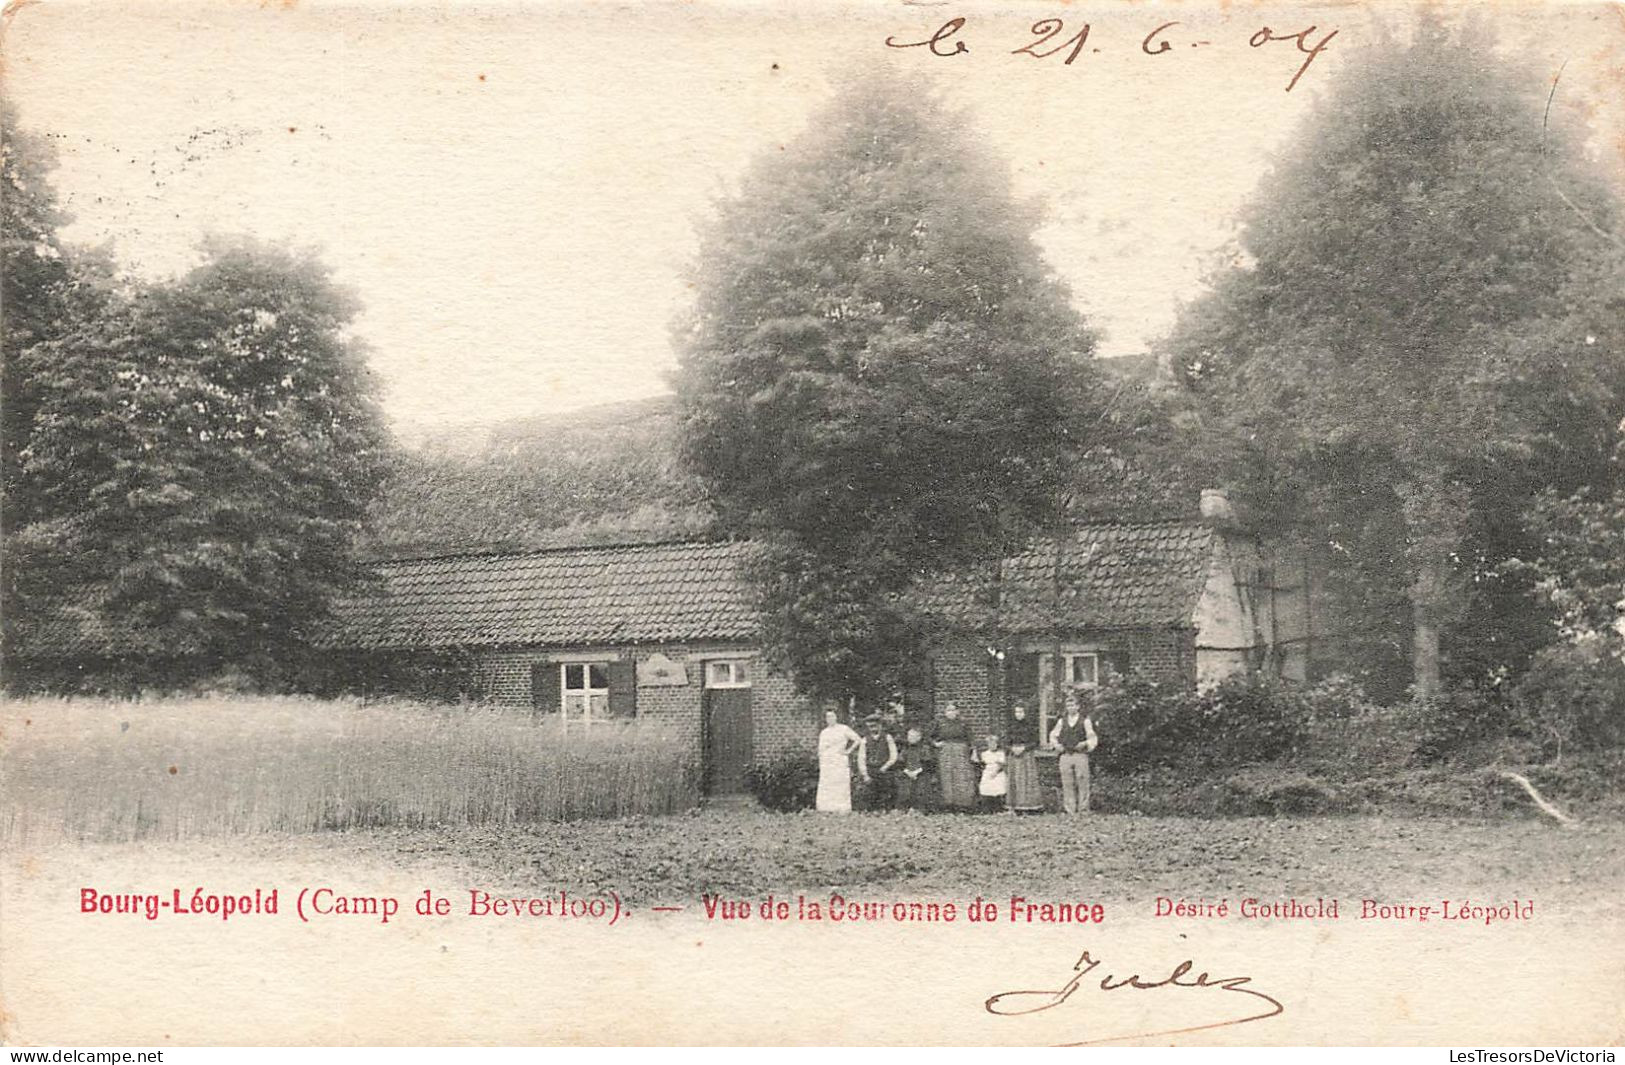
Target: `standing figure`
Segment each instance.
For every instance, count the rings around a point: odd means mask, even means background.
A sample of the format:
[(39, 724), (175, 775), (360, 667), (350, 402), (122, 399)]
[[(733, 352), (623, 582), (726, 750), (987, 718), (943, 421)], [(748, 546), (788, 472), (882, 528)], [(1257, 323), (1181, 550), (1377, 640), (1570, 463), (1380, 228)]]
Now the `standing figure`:
[(983, 746), (976, 757), (982, 768), (978, 789), (979, 802), (982, 812), (992, 813), (1004, 810), (1008, 786), (1007, 757), (996, 734), (990, 734), (985, 737)]
[(968, 725), (959, 717), (956, 705), (950, 701), (943, 708), (943, 716), (937, 727), (934, 745), (938, 753), (938, 768), (941, 784), (941, 797), (944, 808), (952, 810), (972, 810), (976, 804), (976, 785), (973, 756)]
[(838, 711), (829, 707), (825, 712), (825, 725), (818, 738), (819, 777), (815, 808), (821, 812), (850, 813), (852, 808), (851, 754), (860, 746), (860, 737), (849, 727), (840, 721)]
[(876, 713), (867, 719), (865, 735), (861, 736), (857, 762), (864, 781), (863, 796), (863, 808), (869, 810), (889, 810), (893, 800), (893, 768), (898, 760), (898, 749), (892, 736), (885, 731), (881, 717)]
[(1008, 779), (1008, 802), (1010, 809), (1018, 813), (1041, 812), (1045, 806), (1038, 765), (1037, 750), (1041, 741), (1039, 723), (1028, 715), (1025, 706), (1018, 704), (1013, 707), (1007, 732), (1008, 746), (1006, 765)]
[(1090, 770), (1088, 753), (1096, 747), (1098, 739), (1088, 716), (1082, 715), (1077, 692), (1069, 692), (1066, 697), (1065, 714), (1050, 733), (1050, 744), (1060, 750), (1059, 764), (1064, 809), (1069, 814), (1088, 813), (1090, 799)]
[(935, 763), (935, 752), (931, 744), (926, 742), (919, 726), (908, 727), (905, 740), (899, 751), (899, 775), (896, 780), (896, 801), (899, 809), (910, 811), (927, 811), (933, 807), (936, 791), (936, 780), (932, 770)]
[(900, 696), (893, 696), (888, 702), (887, 708), (882, 714), (882, 722), (883, 730), (893, 738), (895, 744), (900, 745), (904, 742), (909, 724), (904, 704)]

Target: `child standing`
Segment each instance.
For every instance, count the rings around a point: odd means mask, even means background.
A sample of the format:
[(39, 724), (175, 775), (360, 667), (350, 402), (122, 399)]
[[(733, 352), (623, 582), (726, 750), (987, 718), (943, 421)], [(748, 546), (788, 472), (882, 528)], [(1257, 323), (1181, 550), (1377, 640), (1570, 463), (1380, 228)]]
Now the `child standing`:
[(982, 768), (978, 786), (979, 800), (978, 805), (981, 812), (990, 813), (1004, 810), (1009, 781), (1006, 771), (1007, 756), (1000, 745), (999, 737), (995, 734), (987, 734), (984, 745), (976, 757)]

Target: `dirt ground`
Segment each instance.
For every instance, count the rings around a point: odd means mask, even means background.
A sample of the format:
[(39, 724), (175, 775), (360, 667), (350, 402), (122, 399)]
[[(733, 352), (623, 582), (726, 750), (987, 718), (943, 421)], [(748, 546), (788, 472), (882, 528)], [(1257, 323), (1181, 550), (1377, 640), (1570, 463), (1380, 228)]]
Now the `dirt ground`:
[[(1596, 1045), (1619, 1040), (1625, 824), (1597, 820), (1569, 829), (1535, 820), (1473, 821), (1331, 818), (1210, 820), (1101, 815), (1084, 819), (881, 815), (828, 816), (709, 810), (692, 816), (551, 824), (499, 830), (373, 830), (10, 849), (0, 860), (1, 1037), (20, 1044), (465, 1043), (968, 1043), (1003, 1046), (1130, 1038), (1213, 1024), (1229, 1007), (1191, 992), (1090, 997), (1075, 1009), (1013, 1019), (989, 1014), (983, 1003), (997, 991), (1058, 986), (1085, 947), (1117, 967), (1166, 973), (1184, 958), (1224, 975), (1246, 975), (1286, 1006), (1278, 1019), (1193, 1035), (1237, 1044)], [(866, 903), (999, 901), (1006, 918), (992, 924), (710, 919), (701, 894), (753, 900), (834, 895)], [(277, 916), (84, 915), (79, 902), (86, 886), (105, 892), (281, 890)], [(1156, 899), (1341, 899), (1339, 920), (1163, 919)], [(471, 888), (499, 896), (619, 898), (620, 921), (469, 915)], [(1398, 903), (1533, 903), (1527, 920), (1428, 922), (1359, 919), (1362, 898)], [(1042, 901), (1103, 903), (1104, 923), (1017, 921), (1009, 895)], [(387, 924), (374, 911), (298, 910), (295, 901), (320, 888), (336, 898), (395, 897), (401, 908)], [(447, 916), (422, 916), (413, 904), (429, 888), (453, 904)], [(831, 1014), (821, 1004), (854, 1002), (855, 987), (865, 1008)]]
[(540, 825), (499, 830), (381, 831), (312, 837), (313, 847), (363, 851), (374, 860), (446, 863), (474, 876), (517, 888), (613, 889), (635, 903), (692, 902), (702, 894), (840, 890), (920, 897), (1019, 892), (1140, 900), (1157, 894), (1191, 896), (1246, 893), (1394, 897), (1470, 891), (1581, 898), (1613, 896), (1625, 874), (1625, 823), (1592, 821), (1571, 829), (1533, 820), (1490, 822), (1372, 818), (1235, 819), (1213, 820), (1103, 815), (1074, 820), (1060, 817), (772, 814), (763, 812), (709, 811), (690, 816)]

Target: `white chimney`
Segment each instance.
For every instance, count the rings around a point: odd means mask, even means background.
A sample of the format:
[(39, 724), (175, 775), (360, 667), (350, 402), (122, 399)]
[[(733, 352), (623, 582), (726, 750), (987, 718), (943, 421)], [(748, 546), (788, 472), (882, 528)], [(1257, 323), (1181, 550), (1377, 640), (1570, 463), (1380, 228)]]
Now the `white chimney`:
[(1224, 526), (1233, 525), (1235, 521), (1235, 513), (1227, 494), (1222, 488), (1206, 488), (1201, 491), (1200, 502), (1200, 514), (1203, 521), (1214, 526)]

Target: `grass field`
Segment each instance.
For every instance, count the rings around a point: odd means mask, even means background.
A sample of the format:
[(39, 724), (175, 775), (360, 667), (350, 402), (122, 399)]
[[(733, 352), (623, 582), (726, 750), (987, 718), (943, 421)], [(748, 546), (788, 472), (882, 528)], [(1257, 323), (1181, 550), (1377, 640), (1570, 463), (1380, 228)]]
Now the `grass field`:
[(226, 863), (253, 856), (347, 867), (351, 861), (447, 867), (481, 883), (524, 888), (611, 889), (634, 901), (693, 900), (701, 894), (839, 890), (916, 895), (1014, 892), (1145, 898), (1156, 894), (1432, 892), (1449, 889), (1614, 894), (1625, 875), (1625, 821), (1594, 816), (1572, 830), (1533, 815), (1497, 819), (1383, 816), (1202, 818), (1109, 813), (1078, 819), (1058, 817), (773, 814), (759, 811), (695, 810), (697, 774), (687, 747), (660, 733), (629, 729), (566, 742), (528, 717), (482, 708), (235, 698), (128, 702), (38, 699), (10, 700), (0, 711), (0, 835), (11, 849), (85, 843), (160, 843), (182, 854), (201, 845)]
[(29, 698), (0, 703), (0, 837), (14, 843), (194, 838), (270, 832), (308, 832), (356, 827), (491, 825), (670, 812), (690, 808), (697, 799), (697, 766), (684, 745), (653, 729), (600, 730), (567, 741), (526, 715), (484, 707), (433, 707), (414, 704), (238, 697), (135, 701)]

